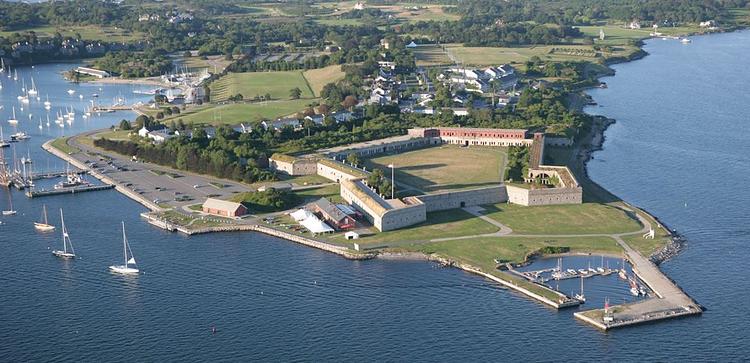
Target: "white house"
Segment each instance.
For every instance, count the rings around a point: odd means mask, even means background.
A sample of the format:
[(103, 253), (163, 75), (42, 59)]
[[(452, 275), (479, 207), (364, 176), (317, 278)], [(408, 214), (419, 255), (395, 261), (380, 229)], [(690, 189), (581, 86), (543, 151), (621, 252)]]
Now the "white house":
[(147, 137), (149, 130), (144, 126), (138, 131), (138, 135), (141, 137)]
[(147, 137), (151, 139), (156, 143), (162, 143), (175, 136), (175, 135), (169, 133), (168, 129), (159, 129), (161, 130), (156, 130), (148, 132)]

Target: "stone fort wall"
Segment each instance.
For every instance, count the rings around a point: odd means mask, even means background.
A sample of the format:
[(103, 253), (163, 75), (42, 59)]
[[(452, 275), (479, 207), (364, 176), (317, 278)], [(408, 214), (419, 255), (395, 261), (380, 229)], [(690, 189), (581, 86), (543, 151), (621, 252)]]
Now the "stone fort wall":
[(511, 203), (526, 206), (554, 205), (563, 204), (580, 204), (583, 202), (582, 197), (582, 187), (566, 188), (528, 189), (516, 186), (508, 185), (507, 190), (508, 201)]
[(425, 204), (427, 212), (438, 211), (487, 204), (491, 204), (502, 203), (508, 201), (508, 196), (505, 185), (498, 185), (480, 188), (466, 190), (442, 192), (433, 194), (423, 195), (417, 197), (421, 202)]

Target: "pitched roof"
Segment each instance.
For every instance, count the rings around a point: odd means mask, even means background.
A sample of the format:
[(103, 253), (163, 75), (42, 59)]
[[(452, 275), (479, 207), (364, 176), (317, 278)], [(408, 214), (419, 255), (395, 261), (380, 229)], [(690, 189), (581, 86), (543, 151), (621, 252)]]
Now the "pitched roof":
[(212, 198), (207, 198), (203, 205), (204, 208), (219, 210), (229, 211), (233, 212), (240, 208), (245, 208), (241, 203), (239, 203)]
[(319, 210), (329, 218), (337, 222), (342, 220), (348, 216), (342, 211), (334, 204), (331, 203), (327, 198), (321, 198), (313, 203), (316, 207)]

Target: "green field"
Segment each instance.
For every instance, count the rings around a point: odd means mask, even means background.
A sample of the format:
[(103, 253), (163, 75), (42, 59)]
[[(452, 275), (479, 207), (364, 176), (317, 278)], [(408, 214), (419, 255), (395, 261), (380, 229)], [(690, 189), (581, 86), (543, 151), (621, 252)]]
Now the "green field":
[(435, 253), (440, 255), (457, 259), (482, 268), (486, 271), (494, 269), (495, 264), (494, 259), (515, 263), (523, 262), (528, 254), (546, 246), (563, 247), (570, 247), (570, 252), (601, 253), (619, 254), (622, 250), (612, 238), (606, 237), (558, 238), (495, 237), (494, 237), (480, 237), (471, 239), (455, 240), (403, 246), (408, 250), (417, 251), (429, 254)]
[(622, 210), (605, 204), (591, 203), (579, 204), (528, 207), (509, 204), (500, 204), (490, 207), (486, 207), (485, 215), (506, 225), (512, 229), (514, 233), (523, 234), (609, 234), (635, 232), (642, 228), (639, 222), (629, 216)]
[(238, 94), (242, 94), (246, 100), (252, 98), (257, 95), (263, 96), (268, 92), (274, 100), (286, 100), (290, 98), (290, 90), (297, 86), (302, 92), (301, 98), (310, 98), (314, 97), (314, 93), (301, 71), (285, 71), (281, 72), (262, 72), (230, 73), (222, 77), (210, 85), (211, 93), (211, 98), (213, 102), (225, 101), (230, 96)]
[(109, 131), (98, 133), (91, 136), (97, 138), (103, 138), (113, 140), (129, 140), (131, 133), (136, 132), (133, 130), (121, 130), (117, 131)]
[[(630, 29), (623, 26), (611, 25), (603, 25), (601, 26), (577, 26), (578, 29), (587, 36), (595, 40), (596, 44), (623, 45), (627, 44), (631, 41), (635, 41), (648, 38), (652, 28), (634, 29)], [(604, 41), (599, 40), (599, 34), (600, 30), (604, 30), (605, 36)]]
[(501, 174), (506, 161), (505, 148), (443, 146), (427, 148), (399, 154), (379, 157), (369, 160), (366, 164), (369, 170), (375, 167), (383, 169), (388, 174), (388, 164), (394, 164), (396, 169), (396, 183), (404, 183), (426, 192), (431, 192), (494, 185), (501, 183)]
[[(592, 55), (597, 54), (592, 45), (552, 45), (508, 48), (498, 47), (465, 47), (458, 45), (449, 45), (446, 50), (455, 58), (469, 65), (495, 65), (509, 63), (524, 63), (532, 57), (536, 56), (543, 60), (550, 61), (578, 61), (582, 60), (591, 61), (597, 59)], [(636, 51), (637, 47), (627, 46), (617, 47), (612, 53), (602, 53), (601, 55), (605, 57), (626, 56)]]
[[(398, 230), (375, 233), (370, 235), (360, 237), (357, 241), (360, 245), (386, 244), (391, 245), (431, 240), (437, 238), (445, 238), (479, 234), (484, 234), (493, 233), (498, 231), (497, 227), (480, 219), (461, 209), (450, 210), (428, 213), (427, 216), (427, 221), (410, 227)], [(342, 233), (329, 237), (330, 240), (341, 243), (346, 242)]]
[(182, 119), (185, 124), (193, 123), (196, 124), (207, 124), (218, 125), (222, 124), (235, 125), (241, 123), (245, 123), (259, 121), (265, 119), (274, 119), (293, 114), (304, 109), (313, 100), (307, 99), (301, 99), (297, 100), (289, 100), (271, 101), (263, 103), (242, 103), (211, 106), (196, 107), (165, 120), (166, 121)]
[(15, 33), (24, 33), (30, 31), (34, 31), (39, 38), (50, 38), (54, 37), (55, 32), (59, 32), (63, 37), (75, 37), (78, 33), (82, 39), (91, 40), (103, 40), (115, 42), (126, 42), (143, 39), (143, 34), (133, 32), (115, 27), (91, 25), (85, 26), (79, 26), (73, 25), (64, 27), (46, 26), (29, 28), (10, 31), (0, 31), (0, 36), (6, 37)]
[(319, 97), (321, 91), (325, 85), (332, 83), (344, 78), (345, 74), (342, 70), (340, 65), (334, 65), (317, 69), (311, 69), (304, 72), (303, 75), (307, 81), (312, 91), (316, 97)]

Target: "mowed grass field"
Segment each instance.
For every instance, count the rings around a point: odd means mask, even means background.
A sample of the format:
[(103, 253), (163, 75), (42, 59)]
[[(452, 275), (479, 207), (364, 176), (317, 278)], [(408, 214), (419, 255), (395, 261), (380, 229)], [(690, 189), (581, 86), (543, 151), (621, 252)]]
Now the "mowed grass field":
[[(639, 40), (648, 38), (652, 28), (635, 29), (631, 29), (616, 25), (603, 25), (601, 26), (576, 26), (580, 31), (589, 37), (596, 40), (594, 41), (598, 44), (619, 45), (626, 45), (630, 40)], [(599, 34), (600, 30), (604, 30), (605, 36), (604, 42), (599, 39)]]
[(622, 210), (605, 204), (593, 203), (586, 203), (582, 204), (541, 206), (528, 207), (510, 204), (501, 204), (485, 207), (485, 215), (506, 225), (512, 229), (514, 233), (523, 234), (609, 234), (633, 232), (640, 230), (642, 227), (639, 222), (629, 216)]
[(319, 97), (322, 89), (327, 84), (335, 82), (344, 78), (345, 74), (342, 70), (340, 65), (333, 65), (326, 67), (317, 69), (313, 69), (303, 72), (303, 76), (307, 81), (315, 97)]
[(491, 271), (495, 269), (494, 259), (516, 263), (523, 262), (528, 254), (546, 246), (563, 247), (569, 247), (572, 252), (593, 252), (617, 254), (622, 251), (613, 238), (607, 237), (557, 238), (509, 237), (478, 237), (469, 239), (435, 242), (405, 246), (406, 249), (430, 254), (434, 253), (444, 256), (448, 256), (481, 268), (486, 271)]
[(290, 90), (296, 87), (302, 91), (301, 98), (310, 98), (314, 97), (313, 92), (306, 80), (301, 71), (282, 71), (280, 72), (260, 72), (230, 73), (211, 83), (210, 87), (211, 91), (211, 98), (213, 102), (225, 101), (229, 97), (238, 93), (243, 95), (245, 99), (250, 99), (257, 95), (262, 96), (269, 93), (274, 100), (285, 99), (290, 99)]
[(0, 31), (0, 36), (6, 37), (15, 33), (22, 34), (29, 31), (34, 31), (39, 38), (50, 38), (54, 37), (55, 32), (59, 32), (63, 37), (74, 37), (79, 33), (82, 39), (91, 40), (101, 40), (119, 42), (127, 42), (135, 40), (143, 39), (143, 34), (137, 32), (133, 32), (115, 27), (105, 26), (89, 25), (87, 26), (67, 26), (63, 27), (47, 26), (29, 28), (10, 31)]
[[(535, 56), (548, 61), (576, 61), (585, 60), (589, 61), (596, 60), (596, 52), (591, 45), (560, 45), (515, 47), (511, 48), (505, 47), (465, 47), (459, 44), (447, 44), (445, 52), (437, 46), (429, 46), (419, 47), (414, 50), (415, 57), (418, 65), (424, 66), (453, 64), (451, 57), (468, 65), (477, 66), (485, 66), (505, 64), (522, 64)], [(632, 46), (618, 46), (613, 52), (601, 54), (606, 57), (615, 56), (624, 56), (638, 49)]]
[(368, 169), (376, 167), (388, 172), (388, 164), (395, 164), (396, 183), (402, 182), (417, 188), (425, 192), (429, 192), (486, 186), (499, 183), (501, 179), (501, 173), (505, 166), (506, 158), (506, 152), (504, 148), (495, 148), (471, 147), (463, 148), (456, 146), (442, 146), (427, 148), (404, 153), (379, 157), (367, 161)]
[(236, 125), (240, 123), (244, 123), (253, 122), (265, 119), (274, 119), (293, 114), (305, 108), (314, 99), (301, 99), (297, 100), (287, 100), (271, 101), (263, 103), (241, 103), (212, 106), (197, 107), (164, 120), (167, 122), (173, 120), (182, 119), (184, 123), (220, 125), (221, 124)]

